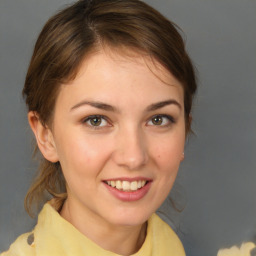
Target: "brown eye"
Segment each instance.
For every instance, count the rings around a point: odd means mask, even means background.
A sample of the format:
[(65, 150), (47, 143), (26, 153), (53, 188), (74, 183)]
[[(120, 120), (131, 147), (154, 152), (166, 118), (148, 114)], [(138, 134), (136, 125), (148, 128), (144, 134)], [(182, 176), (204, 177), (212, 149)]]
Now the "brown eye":
[(166, 127), (170, 125), (175, 123), (175, 121), (173, 117), (169, 115), (165, 115), (161, 114), (162, 115), (158, 114), (160, 115), (156, 115), (152, 117), (151, 117), (147, 123), (148, 126), (155, 126)]
[(84, 121), (83, 119), (82, 123), (87, 125), (88, 127), (95, 128), (101, 128), (109, 126), (109, 124), (106, 117), (99, 115), (90, 115), (92, 116), (88, 116)]
[(89, 119), (90, 125), (95, 126), (100, 126), (102, 122), (102, 118), (100, 117), (94, 117)]
[(152, 118), (152, 123), (155, 125), (161, 125), (163, 122), (163, 117), (161, 116), (156, 116)]

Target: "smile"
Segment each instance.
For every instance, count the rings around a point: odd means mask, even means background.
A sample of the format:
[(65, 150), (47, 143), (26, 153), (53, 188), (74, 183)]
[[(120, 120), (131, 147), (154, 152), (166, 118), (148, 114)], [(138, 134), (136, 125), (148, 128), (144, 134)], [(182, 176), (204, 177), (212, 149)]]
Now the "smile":
[(145, 180), (131, 181), (133, 182), (117, 180), (115, 181), (105, 181), (106, 184), (114, 188), (115, 188), (120, 191), (130, 192), (132, 191), (136, 191), (144, 187), (147, 183), (147, 181)]

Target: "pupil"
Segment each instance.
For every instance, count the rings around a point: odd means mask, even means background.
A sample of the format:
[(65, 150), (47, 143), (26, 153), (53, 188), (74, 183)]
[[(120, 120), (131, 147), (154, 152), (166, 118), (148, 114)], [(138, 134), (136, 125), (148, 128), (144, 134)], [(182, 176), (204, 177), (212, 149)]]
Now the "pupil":
[(101, 123), (101, 118), (97, 117), (95, 117), (91, 119), (90, 120), (91, 125), (95, 126), (99, 126)]
[(158, 116), (156, 117), (154, 117), (153, 120), (153, 124), (157, 125), (161, 125), (162, 123), (162, 117)]

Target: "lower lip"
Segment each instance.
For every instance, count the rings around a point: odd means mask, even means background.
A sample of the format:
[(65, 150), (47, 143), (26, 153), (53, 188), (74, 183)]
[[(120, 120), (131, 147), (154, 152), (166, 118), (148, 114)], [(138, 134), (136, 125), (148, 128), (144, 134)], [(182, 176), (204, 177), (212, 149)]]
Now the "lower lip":
[(137, 201), (141, 199), (146, 195), (150, 188), (152, 182), (148, 182), (145, 186), (141, 188), (136, 191), (128, 191), (130, 192), (121, 191), (117, 189), (110, 186), (103, 182), (103, 183), (113, 196), (122, 201), (130, 202), (133, 201)]

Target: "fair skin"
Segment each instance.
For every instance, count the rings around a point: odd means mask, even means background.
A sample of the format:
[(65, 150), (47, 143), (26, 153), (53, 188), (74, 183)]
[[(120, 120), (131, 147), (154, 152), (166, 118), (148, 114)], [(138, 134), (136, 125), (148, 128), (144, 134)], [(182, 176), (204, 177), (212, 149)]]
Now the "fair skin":
[(60, 162), (67, 184), (67, 198), (60, 214), (81, 232), (104, 249), (123, 255), (129, 255), (139, 250), (143, 243), (146, 235), (146, 222), (162, 203), (167, 196), (174, 183), (183, 154), (185, 138), (184, 102), (182, 86), (179, 81), (159, 64), (154, 64), (147, 58), (135, 53), (132, 58), (115, 53), (101, 51), (86, 58), (74, 80), (62, 86), (56, 102), (53, 121), (51, 129), (42, 125), (34, 112), (29, 112), (29, 120), (31, 127), (35, 134), (39, 148), (46, 159), (52, 162)]

